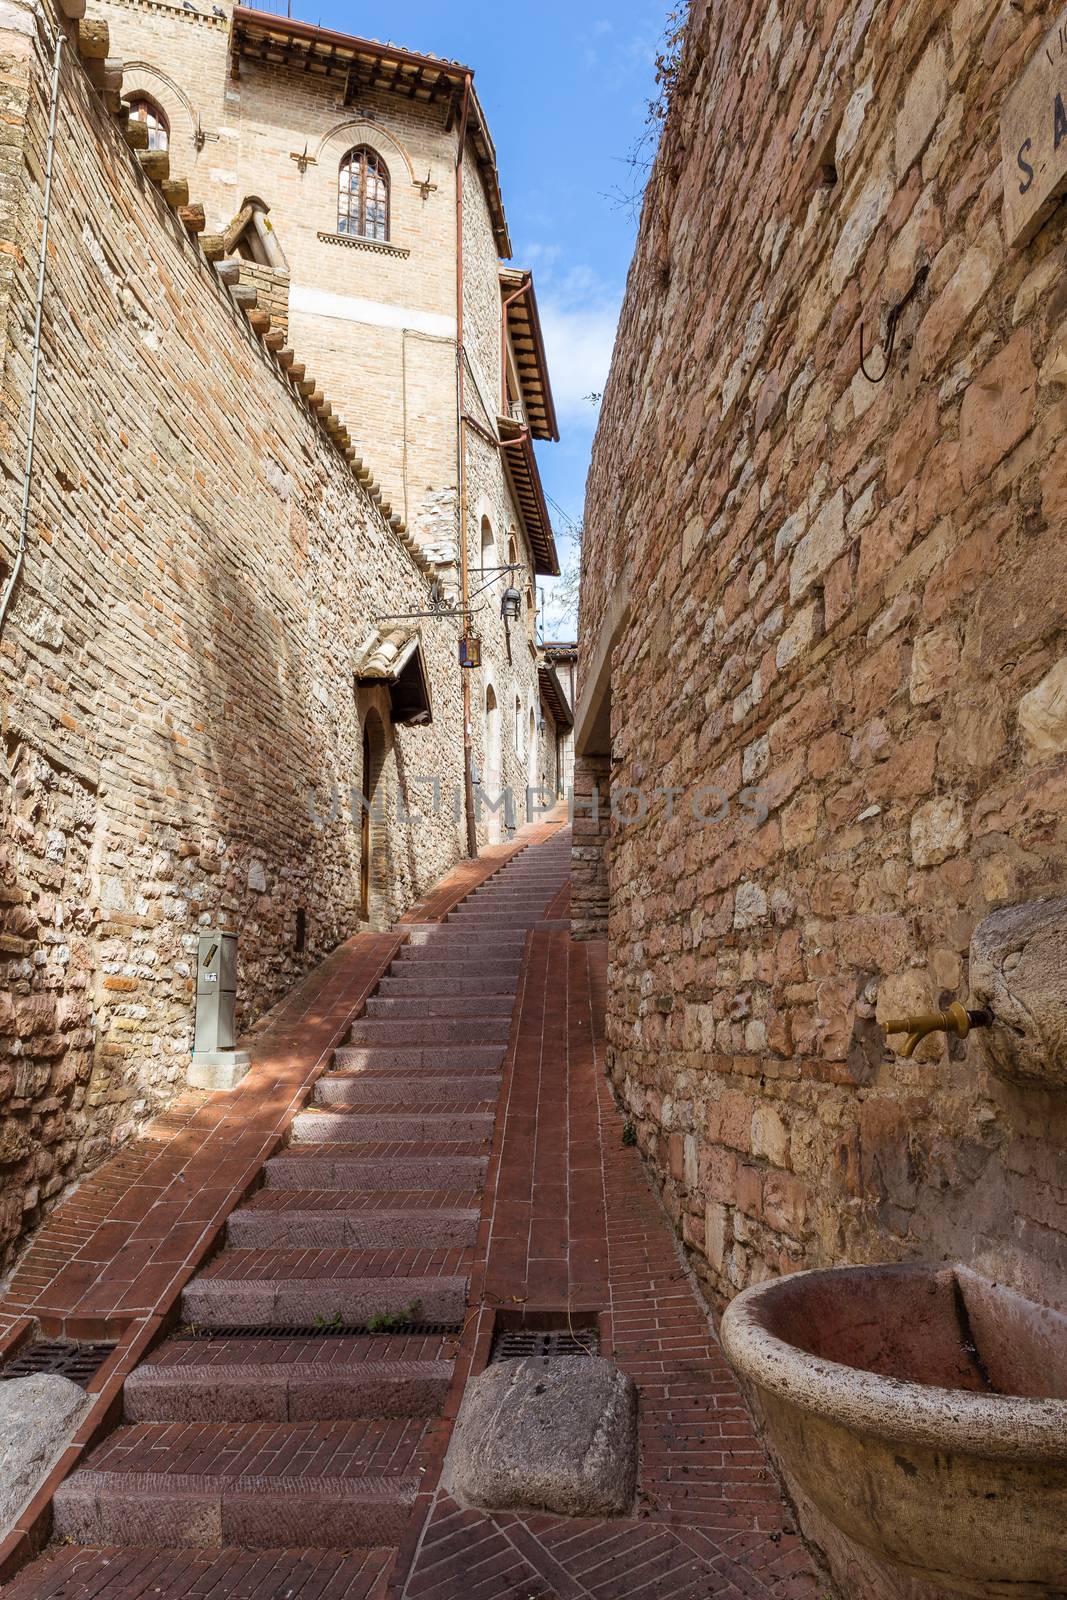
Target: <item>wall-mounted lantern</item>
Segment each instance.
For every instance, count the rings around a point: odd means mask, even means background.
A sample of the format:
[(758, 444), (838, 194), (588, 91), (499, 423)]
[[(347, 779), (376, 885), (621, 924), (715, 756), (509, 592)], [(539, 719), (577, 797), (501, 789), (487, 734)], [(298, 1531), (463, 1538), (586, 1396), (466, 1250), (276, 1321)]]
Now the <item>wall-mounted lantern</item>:
[(501, 601), (501, 617), (506, 622), (517, 622), (522, 614), (522, 597), (518, 590), (513, 587), (509, 587), (504, 591)]
[(458, 647), (459, 663), (462, 668), (470, 669), (479, 668), (482, 663), (481, 642), (480, 637), (470, 634), (465, 634), (458, 640)]

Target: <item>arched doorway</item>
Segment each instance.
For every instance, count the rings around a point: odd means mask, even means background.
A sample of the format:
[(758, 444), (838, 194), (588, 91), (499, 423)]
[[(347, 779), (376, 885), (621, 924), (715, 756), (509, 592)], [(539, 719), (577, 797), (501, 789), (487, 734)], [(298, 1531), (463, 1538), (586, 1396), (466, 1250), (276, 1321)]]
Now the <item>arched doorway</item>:
[(371, 921), (376, 909), (376, 901), (384, 888), (380, 869), (382, 852), (379, 848), (379, 833), (384, 831), (384, 821), (380, 816), (379, 791), (385, 756), (385, 734), (380, 715), (373, 709), (368, 712), (363, 727), (361, 789), (360, 914), (363, 921)]
[[(484, 724), (484, 746), (485, 768), (483, 776), (483, 791), (493, 802), (498, 799), (501, 782), (501, 750), (500, 711), (493, 685), (488, 684), (485, 693)], [(488, 814), (489, 841), (497, 844), (500, 840), (500, 809), (489, 809)]]

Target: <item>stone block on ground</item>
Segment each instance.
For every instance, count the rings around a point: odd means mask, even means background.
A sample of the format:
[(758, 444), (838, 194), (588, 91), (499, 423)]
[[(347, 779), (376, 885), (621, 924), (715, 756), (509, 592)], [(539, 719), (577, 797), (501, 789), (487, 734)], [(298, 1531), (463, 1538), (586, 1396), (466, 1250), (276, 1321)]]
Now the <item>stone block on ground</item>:
[(540, 1510), (566, 1516), (589, 1517), (624, 1515), (630, 1508), (635, 1492), (637, 1463), (636, 1392), (632, 1380), (606, 1359), (570, 1356), (525, 1358), (494, 1363), (466, 1386), (446, 1466), (447, 1487), (461, 1502), (497, 1510)]
[(62, 1375), (38, 1373), (0, 1383), (0, 1537), (6, 1536), (72, 1437), (89, 1406), (91, 1398), (80, 1387)]

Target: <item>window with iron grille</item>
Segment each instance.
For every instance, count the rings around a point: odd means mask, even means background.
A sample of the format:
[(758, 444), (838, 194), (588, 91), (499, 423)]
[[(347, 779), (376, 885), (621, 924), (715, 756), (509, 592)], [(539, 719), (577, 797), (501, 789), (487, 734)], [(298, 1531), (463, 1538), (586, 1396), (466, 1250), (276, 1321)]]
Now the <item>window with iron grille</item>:
[(338, 233), (379, 241), (389, 241), (389, 175), (383, 159), (369, 147), (361, 146), (349, 151), (340, 163), (338, 186)]
[(129, 101), (129, 118), (147, 124), (148, 130), (148, 149), (153, 150), (167, 150), (169, 143), (169, 123), (161, 108), (147, 97), (140, 96)]

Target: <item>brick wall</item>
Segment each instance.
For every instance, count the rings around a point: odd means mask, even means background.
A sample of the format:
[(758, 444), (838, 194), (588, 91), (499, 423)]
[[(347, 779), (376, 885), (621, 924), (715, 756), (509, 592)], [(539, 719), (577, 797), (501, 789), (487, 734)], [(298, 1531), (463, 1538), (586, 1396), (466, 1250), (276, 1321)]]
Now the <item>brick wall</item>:
[[(360, 833), (349, 792), (362, 784), (362, 719), (389, 709), (384, 689), (354, 689), (352, 662), (378, 616), (426, 606), (427, 581), (257, 339), (210, 267), (139, 170), (71, 51), (62, 76), (27, 561), (0, 639), (4, 752), (12, 782), (0, 785), (0, 1244), (4, 1259), (41, 1209), (183, 1083), (191, 1037), (193, 950), (203, 925), (240, 930), (240, 1024), (245, 1027), (359, 923)], [(23, 458), (49, 67), (36, 48), (28, 11), (4, 13), (5, 160), (0, 169), (0, 219), (8, 301), (0, 396), (0, 458), (5, 478), (0, 578), (11, 570)], [(461, 845), (446, 785), (460, 780), (461, 725), (453, 630), (430, 625), (423, 635), (435, 713), (431, 727), (385, 730), (383, 819), (374, 834), (375, 914), (394, 917), (453, 862)], [(438, 773), (446, 781), (441, 815), (407, 822), (396, 807), (397, 777)], [(306, 912), (306, 946), (296, 949), (297, 912)]]
[[(967, 995), (970, 931), (990, 908), (1065, 889), (1067, 740), (1061, 688), (1067, 653), (1067, 434), (1063, 211), (1023, 249), (1004, 245), (998, 109), (1050, 22), (1046, 9), (987, 0), (757, 4), (695, 0), (678, 90), (649, 187), (592, 465), (583, 548), (582, 636), (593, 639), (621, 573), (629, 569), (631, 611), (613, 656), (612, 731), (617, 783), (720, 787), (729, 802), (727, 820), (700, 827), (686, 802), (611, 832), (611, 1068), (706, 1288), (718, 1303), (766, 1275), (821, 1263), (954, 1254), (1061, 1305), (1067, 1301), (1067, 1113), (1062, 1098), (1007, 1086), (986, 1072), (979, 1035), (949, 1048), (937, 1037), (908, 1062), (884, 1044), (876, 1019)], [(858, 371), (861, 321), (879, 374), (885, 313), (911, 292), (886, 380), (874, 385)], [(768, 808), (758, 823), (738, 798), (754, 785)]]

